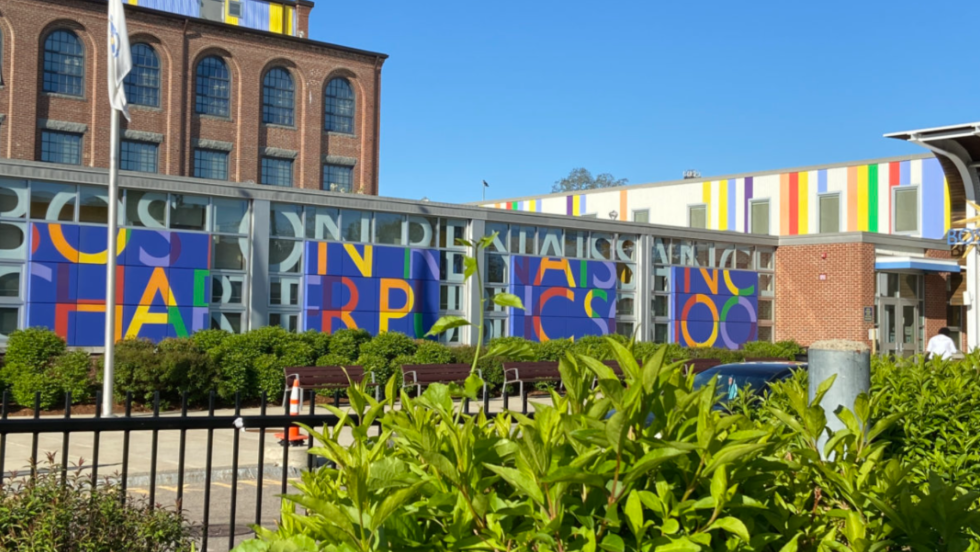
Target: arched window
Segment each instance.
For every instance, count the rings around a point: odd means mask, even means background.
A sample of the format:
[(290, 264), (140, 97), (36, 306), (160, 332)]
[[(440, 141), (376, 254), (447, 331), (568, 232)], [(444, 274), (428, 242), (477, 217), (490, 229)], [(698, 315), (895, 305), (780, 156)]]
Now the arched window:
[(159, 58), (152, 47), (144, 43), (137, 43), (132, 46), (131, 51), (133, 65), (131, 70), (124, 80), (125, 93), (129, 104), (156, 107), (160, 106), (160, 65)]
[(277, 66), (266, 73), (263, 82), (263, 123), (290, 126), (294, 126), (294, 87), (292, 77), (286, 69)]
[(230, 116), (230, 75), (227, 65), (221, 58), (214, 56), (209, 56), (199, 62), (196, 72), (196, 113), (224, 117)]
[(355, 101), (352, 88), (348, 80), (344, 78), (334, 78), (328, 84), (325, 96), (325, 130), (342, 133), (353, 134), (354, 128)]
[(70, 30), (57, 30), (48, 35), (44, 42), (43, 65), (43, 92), (62, 94), (74, 96), (83, 96), (84, 84), (84, 48), (78, 36)]

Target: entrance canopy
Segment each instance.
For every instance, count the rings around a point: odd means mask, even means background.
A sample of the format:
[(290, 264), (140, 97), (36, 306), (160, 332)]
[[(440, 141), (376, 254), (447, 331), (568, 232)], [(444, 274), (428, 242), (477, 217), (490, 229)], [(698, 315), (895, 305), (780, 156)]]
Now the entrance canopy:
[(946, 259), (937, 259), (917, 257), (877, 257), (875, 264), (875, 271), (897, 271), (923, 273), (961, 273), (961, 268), (956, 260)]

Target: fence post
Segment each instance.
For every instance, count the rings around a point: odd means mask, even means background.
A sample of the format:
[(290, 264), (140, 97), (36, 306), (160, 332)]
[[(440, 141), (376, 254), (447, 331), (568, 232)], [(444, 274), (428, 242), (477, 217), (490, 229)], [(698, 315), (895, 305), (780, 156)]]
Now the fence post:
[[(835, 382), (823, 398), (820, 404), (824, 411), (829, 429), (835, 432), (845, 428), (835, 413), (841, 406), (853, 411), (856, 397), (862, 393), (867, 393), (870, 389), (870, 349), (865, 343), (845, 340), (828, 340), (815, 342), (809, 348), (808, 369), (809, 375), (808, 393), (809, 401), (813, 400), (820, 384), (836, 374)], [(821, 456), (828, 438), (825, 432), (818, 440)]]

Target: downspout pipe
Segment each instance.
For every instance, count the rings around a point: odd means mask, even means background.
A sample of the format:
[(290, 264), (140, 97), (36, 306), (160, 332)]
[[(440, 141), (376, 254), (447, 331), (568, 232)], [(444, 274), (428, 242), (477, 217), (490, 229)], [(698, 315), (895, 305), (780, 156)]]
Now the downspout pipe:
[(374, 104), (373, 129), (373, 195), (379, 195), (380, 154), (380, 93), (381, 67), (384, 61), (384, 57), (378, 56), (375, 60)]

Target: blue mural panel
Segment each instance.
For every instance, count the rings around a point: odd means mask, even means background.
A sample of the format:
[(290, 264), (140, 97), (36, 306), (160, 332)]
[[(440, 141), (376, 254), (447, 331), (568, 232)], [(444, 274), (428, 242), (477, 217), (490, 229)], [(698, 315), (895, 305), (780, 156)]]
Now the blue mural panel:
[(691, 347), (705, 347), (709, 346), (739, 349), (747, 342), (757, 339), (758, 329), (758, 274), (750, 271), (703, 269), (684, 267), (673, 267), (671, 271), (671, 295), (670, 304), (672, 341)]

